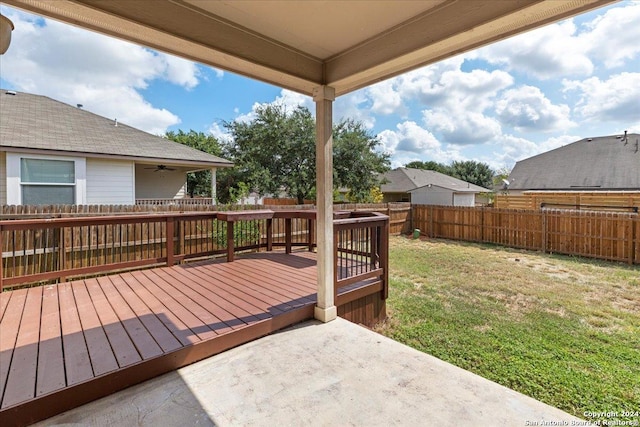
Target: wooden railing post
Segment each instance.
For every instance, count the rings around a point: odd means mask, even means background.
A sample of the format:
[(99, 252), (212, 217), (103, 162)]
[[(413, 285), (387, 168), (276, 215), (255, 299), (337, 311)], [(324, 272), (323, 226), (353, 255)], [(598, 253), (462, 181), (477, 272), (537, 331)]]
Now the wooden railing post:
[(227, 262), (232, 262), (234, 259), (234, 221), (230, 220), (228, 221), (227, 222)]
[(267, 235), (267, 251), (272, 251), (273, 245), (273, 219), (269, 217), (266, 221), (267, 229), (266, 231)]
[(380, 266), (383, 270), (383, 281), (382, 298), (387, 300), (389, 292), (389, 237), (390, 229), (389, 218), (387, 218), (384, 223), (382, 230), (380, 253)]
[(379, 262), (378, 248), (381, 235), (381, 231), (379, 226), (372, 226), (371, 229), (370, 253), (370, 268), (375, 269), (378, 260)]
[(290, 254), (292, 250), (292, 219), (288, 217), (286, 218), (285, 219), (285, 250), (287, 254)]
[(175, 221), (174, 217), (168, 217), (166, 221), (166, 240), (167, 266), (173, 266), (175, 262), (174, 257), (174, 247)]
[(335, 229), (335, 225), (332, 227), (334, 228), (333, 239), (334, 240), (333, 247), (333, 254), (334, 276), (334, 284), (333, 288), (334, 294), (334, 301), (337, 301), (339, 276), (340, 267), (338, 264), (339, 240), (340, 234), (341, 236), (341, 231)]
[(313, 251), (314, 233), (315, 224), (314, 223), (312, 219), (308, 219), (307, 221), (308, 237), (308, 251), (311, 252)]
[(3, 230), (1, 224), (0, 226), (0, 291), (1, 293), (3, 289), (4, 261), (3, 253), (4, 251), (4, 247)]
[[(60, 227), (58, 235), (59, 237), (59, 241), (58, 245), (59, 249), (59, 262), (58, 267), (59, 271), (66, 270), (66, 250), (65, 227)], [(60, 276), (58, 280), (61, 282), (66, 282), (66, 276)]]

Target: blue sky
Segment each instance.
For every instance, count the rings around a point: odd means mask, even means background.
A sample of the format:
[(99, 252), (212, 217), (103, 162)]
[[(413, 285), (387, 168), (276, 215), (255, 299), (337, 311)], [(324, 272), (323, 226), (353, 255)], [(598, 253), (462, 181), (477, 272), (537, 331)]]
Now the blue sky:
[[(381, 149), (390, 153), (393, 167), (415, 160), (433, 160), (446, 163), (455, 160), (474, 160), (486, 162), (496, 169), (511, 168), (516, 161), (586, 137), (618, 134), (626, 130), (640, 134), (640, 1), (624, 1), (619, 3), (520, 35), (408, 73), (338, 98), (334, 107), (334, 119), (351, 118), (363, 121), (372, 133), (380, 138)], [(45, 95), (72, 105), (83, 104), (85, 109), (155, 134), (178, 129), (210, 132), (221, 139), (226, 137), (223, 121), (250, 120), (257, 105), (279, 101), (292, 108), (301, 104), (313, 110), (311, 98), (296, 93), (131, 44), (2, 6), (0, 10), (14, 22), (13, 42), (8, 52), (0, 58), (0, 84), (3, 88)]]

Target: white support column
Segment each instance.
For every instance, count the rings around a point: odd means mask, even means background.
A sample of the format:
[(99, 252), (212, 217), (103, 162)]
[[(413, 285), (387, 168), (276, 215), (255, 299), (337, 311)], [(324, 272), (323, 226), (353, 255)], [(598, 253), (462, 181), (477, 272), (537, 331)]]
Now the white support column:
[(335, 89), (327, 86), (321, 86), (314, 89), (313, 96), (316, 106), (316, 166), (317, 242), (317, 305), (315, 309), (315, 318), (323, 322), (328, 322), (337, 318), (337, 309), (334, 301), (333, 218), (333, 156), (332, 121), (332, 104), (335, 98)]
[(212, 204), (215, 205), (216, 203), (216, 190), (216, 168), (211, 168), (211, 190)]

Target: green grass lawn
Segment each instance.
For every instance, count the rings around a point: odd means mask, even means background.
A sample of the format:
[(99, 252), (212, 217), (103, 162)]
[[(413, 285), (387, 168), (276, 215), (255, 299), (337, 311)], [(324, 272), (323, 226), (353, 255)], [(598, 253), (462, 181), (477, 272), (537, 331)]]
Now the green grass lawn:
[(619, 420), (639, 420), (633, 413), (624, 417), (623, 412), (640, 411), (640, 268), (570, 257), (549, 255), (491, 246), (436, 240), (411, 240), (404, 237), (392, 237), (390, 251), (390, 296), (388, 302), (389, 319), (377, 329), (387, 336), (582, 418), (594, 421), (598, 419), (611, 421), (611, 417), (591, 418), (586, 412), (617, 412)]

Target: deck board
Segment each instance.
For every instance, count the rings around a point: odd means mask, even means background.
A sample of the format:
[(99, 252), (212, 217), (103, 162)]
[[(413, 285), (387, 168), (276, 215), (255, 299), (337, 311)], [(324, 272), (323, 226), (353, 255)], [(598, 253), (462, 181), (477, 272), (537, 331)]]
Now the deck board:
[(96, 312), (96, 308), (90, 298), (84, 281), (77, 281), (72, 283), (72, 288), (77, 308), (80, 321), (91, 362), (92, 367), (95, 375), (100, 375), (118, 369), (118, 364), (108, 339)]
[(162, 355), (163, 351), (154, 338), (144, 325), (142, 321), (131, 308), (129, 300), (123, 297), (122, 292), (126, 287), (125, 275), (118, 275), (105, 278), (102, 288), (119, 321), (130, 338), (133, 345), (142, 359), (145, 359)]
[(24, 424), (49, 416), (249, 341), (295, 323), (312, 318), (316, 295), (316, 254), (300, 251), (289, 255), (277, 252), (238, 255), (233, 263), (211, 260), (123, 273), (47, 286), (6, 292), (1, 294), (0, 309), (4, 314), (0, 322), (0, 388), (1, 396), (0, 425)]
[(14, 352), (6, 383), (6, 391), (3, 400), (3, 407), (10, 406), (24, 400), (31, 398), (34, 394), (37, 375), (38, 339), (40, 331), (40, 316), (42, 300), (42, 287), (28, 289), (25, 304), (19, 329)]
[[(97, 314), (112, 347), (114, 355), (119, 367), (123, 367), (143, 360), (134, 344), (136, 334), (139, 335), (146, 331), (138, 327), (137, 323), (132, 327), (129, 333), (121, 321), (113, 307), (125, 307), (118, 304), (124, 302), (119, 296), (108, 277), (101, 277), (101, 278), (86, 280), (85, 283), (90, 296), (96, 309)], [(140, 352), (151, 356), (163, 353), (151, 337), (149, 345), (152, 348), (146, 352)], [(132, 314), (131, 320), (138, 317)], [(146, 348), (143, 343), (142, 347)]]
[(43, 291), (43, 299), (41, 319), (40, 342), (38, 356), (38, 365), (36, 385), (36, 397), (64, 387), (65, 383), (64, 359), (62, 345), (60, 314), (58, 300), (58, 286), (46, 286)]
[(82, 329), (77, 307), (75, 303), (72, 287), (72, 283), (63, 283), (59, 285), (59, 294), (61, 327), (63, 338), (63, 343), (65, 366), (67, 385), (72, 385), (89, 379), (94, 376), (89, 354)]
[(0, 394), (2, 394), (1, 399), (4, 402), (5, 387), (11, 364), (24, 308), (27, 294), (27, 289), (21, 289), (12, 292), (12, 296), (9, 300), (2, 322), (0, 322)]

